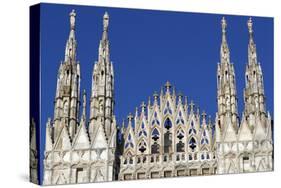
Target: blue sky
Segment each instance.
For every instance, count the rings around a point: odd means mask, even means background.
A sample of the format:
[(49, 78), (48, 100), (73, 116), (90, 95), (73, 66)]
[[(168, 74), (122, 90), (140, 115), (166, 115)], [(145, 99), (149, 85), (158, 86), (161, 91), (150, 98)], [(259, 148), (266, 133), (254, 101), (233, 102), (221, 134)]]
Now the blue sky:
[[(98, 56), (98, 47), (102, 32), (102, 18), (105, 11), (109, 13), (110, 18), (109, 27), (110, 51), (115, 73), (115, 112), (118, 123), (144, 101), (155, 91), (159, 92), (160, 88), (168, 80), (180, 91), (199, 106), (200, 110), (204, 110), (214, 118), (217, 109), (216, 98), (216, 68), (220, 58), (221, 28), (221, 19), (224, 15), (227, 21), (227, 38), (231, 54), (231, 60), (234, 64), (236, 76), (239, 110), (240, 115), (243, 110), (243, 94), (245, 71), (247, 59), (248, 32), (246, 23), (249, 16), (235, 16), (214, 14), (206, 14), (128, 9), (81, 6), (48, 4), (44, 4), (41, 8), (41, 79), (42, 83), (41, 102), (41, 140), (40, 153), (41, 165), (43, 160), (45, 136), (45, 126), (48, 117), (53, 117), (57, 74), (60, 62), (64, 57), (65, 44), (69, 34), (69, 13), (72, 9), (76, 9), (76, 37), (78, 44), (77, 57), (81, 66), (81, 89), (86, 89), (88, 98), (91, 90), (91, 78), (93, 66)], [(264, 76), (267, 109), (273, 114), (273, 18), (253, 17), (254, 39), (257, 46), (258, 60), (261, 64)], [(42, 177), (42, 168), (39, 173)], [(89, 108), (89, 97), (87, 103)]]

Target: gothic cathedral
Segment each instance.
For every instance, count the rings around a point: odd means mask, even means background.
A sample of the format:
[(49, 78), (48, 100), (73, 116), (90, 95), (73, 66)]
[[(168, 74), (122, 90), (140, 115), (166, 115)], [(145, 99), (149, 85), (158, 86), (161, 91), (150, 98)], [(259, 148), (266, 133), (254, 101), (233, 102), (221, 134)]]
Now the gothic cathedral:
[[(127, 121), (118, 126), (114, 114), (114, 72), (113, 65), (110, 59), (110, 48), (108, 35), (109, 21), (109, 14), (105, 13), (103, 19), (103, 31), (98, 50), (98, 59), (93, 68), (92, 79), (92, 87), (90, 99), (90, 114), (88, 120), (86, 116), (86, 94), (85, 90), (80, 94), (80, 65), (76, 58), (77, 42), (75, 38), (75, 20), (76, 14), (74, 10), (70, 14), (70, 30), (69, 37), (66, 43), (64, 61), (61, 62), (58, 72), (53, 119), (49, 118), (46, 125), (46, 135), (43, 184), (49, 185), (139, 179), (145, 179), (167, 177), (204, 175), (249, 172), (271, 171), (273, 167), (272, 121), (270, 114), (266, 109), (264, 86), (261, 66), (258, 62), (256, 48), (253, 35), (253, 24), (250, 17), (247, 24), (249, 33), (248, 58), (245, 75), (244, 104), (244, 110), (240, 119), (238, 110), (235, 73), (234, 66), (230, 59), (230, 51), (227, 41), (226, 31), (227, 25), (225, 18), (222, 19), (222, 39), (220, 51), (220, 62), (217, 66), (217, 110), (215, 122), (203, 110), (201, 114), (194, 102), (179, 92), (168, 82), (159, 91), (154, 93), (152, 99), (142, 103), (140, 108), (136, 108), (135, 115), (129, 114)], [(81, 97), (82, 113), (79, 112)], [(37, 155), (35, 147), (33, 155)], [(38, 165), (35, 160), (34, 165)]]

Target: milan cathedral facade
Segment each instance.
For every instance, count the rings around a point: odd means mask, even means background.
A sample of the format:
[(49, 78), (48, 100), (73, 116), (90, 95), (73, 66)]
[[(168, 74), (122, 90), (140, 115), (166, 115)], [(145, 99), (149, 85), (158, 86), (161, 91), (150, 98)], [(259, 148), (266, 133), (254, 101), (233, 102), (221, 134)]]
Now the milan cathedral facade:
[[(122, 180), (159, 178), (164, 177), (187, 176), (250, 172), (271, 171), (273, 167), (273, 157), (272, 122), (270, 113), (266, 111), (265, 96), (262, 69), (257, 59), (257, 54), (253, 34), (253, 24), (250, 18), (247, 24), (249, 33), (248, 58), (245, 75), (244, 108), (240, 119), (237, 107), (237, 101), (236, 82), (234, 66), (230, 59), (230, 50), (227, 42), (226, 29), (227, 25), (226, 20), (222, 18), (222, 39), (220, 51), (220, 62), (217, 66), (217, 104), (218, 110), (214, 121), (204, 112), (199, 112), (199, 107), (181, 93), (177, 93), (168, 81), (160, 91), (153, 94), (152, 100), (149, 99), (147, 103), (143, 102), (134, 115), (130, 114), (127, 121), (117, 126), (114, 113), (114, 71), (110, 56), (108, 32), (109, 22), (109, 15), (105, 13), (103, 19), (103, 31), (98, 50), (98, 59), (93, 68), (90, 102), (90, 117), (86, 118), (86, 91), (80, 97), (80, 65), (76, 58), (77, 42), (75, 38), (75, 20), (76, 14), (73, 10), (70, 14), (70, 33), (66, 44), (64, 61), (61, 62), (58, 72), (54, 109), (54, 118), (47, 121), (46, 128), (46, 136), (43, 185), (80, 183)], [(82, 103), (82, 112), (80, 113), (80, 103)]]

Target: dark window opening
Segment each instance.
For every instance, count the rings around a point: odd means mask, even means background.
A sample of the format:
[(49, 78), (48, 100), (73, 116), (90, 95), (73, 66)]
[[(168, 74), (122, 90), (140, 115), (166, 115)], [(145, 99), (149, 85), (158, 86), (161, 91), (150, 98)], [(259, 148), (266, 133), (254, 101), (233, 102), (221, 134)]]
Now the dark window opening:
[(178, 142), (176, 146), (177, 152), (184, 152), (184, 144), (180, 139), (179, 144)]

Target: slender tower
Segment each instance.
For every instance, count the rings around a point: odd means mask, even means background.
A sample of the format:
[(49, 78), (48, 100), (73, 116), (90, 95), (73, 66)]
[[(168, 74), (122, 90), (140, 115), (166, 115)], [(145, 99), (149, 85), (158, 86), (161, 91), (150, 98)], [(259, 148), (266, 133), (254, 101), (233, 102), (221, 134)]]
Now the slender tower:
[[(249, 145), (253, 144), (254, 146), (251, 153), (242, 155), (242, 165), (240, 165), (240, 172), (248, 172), (267, 171), (271, 171), (273, 166), (272, 163), (272, 153), (273, 147), (272, 142), (271, 117), (268, 111), (266, 114), (266, 108), (264, 88), (262, 68), (259, 62), (258, 64), (256, 46), (254, 42), (253, 33), (253, 23), (251, 17), (247, 23), (249, 35), (248, 54), (248, 62), (246, 66), (245, 78), (244, 101), (244, 110), (240, 128), (239, 133), (238, 142)], [(246, 154), (247, 150), (248, 149), (244, 149)]]
[(110, 56), (108, 35), (109, 17), (108, 13), (106, 12), (103, 18), (103, 30), (102, 39), (100, 40), (98, 61), (95, 64), (93, 69), (92, 84), (91, 106), (90, 119), (90, 125), (89, 129), (90, 135), (93, 133), (94, 127), (96, 123), (94, 122), (98, 122), (102, 124), (106, 138), (107, 140), (111, 136), (113, 127), (112, 129), (114, 102), (114, 76), (113, 65), (110, 61)]
[(253, 118), (257, 112), (257, 115), (261, 116), (262, 120), (264, 121), (266, 116), (266, 112), (265, 97), (264, 90), (263, 75), (261, 67), (257, 60), (257, 57), (256, 46), (254, 42), (253, 33), (253, 26), (252, 19), (250, 18), (247, 23), (249, 34), (248, 55), (248, 63), (246, 67), (245, 80), (245, 84), (246, 86), (244, 90), (244, 99), (245, 107), (244, 112), (245, 118), (250, 120), (250, 126), (252, 129), (254, 125)]
[(57, 82), (57, 86), (55, 99), (54, 120), (54, 139), (57, 139), (63, 126), (66, 126), (69, 134), (70, 138), (73, 139), (79, 122), (78, 118), (79, 114), (79, 110), (80, 102), (79, 103), (80, 95), (80, 66), (76, 59), (76, 55), (77, 43), (75, 37), (75, 20), (76, 14), (74, 10), (70, 14), (70, 32), (69, 37), (66, 43), (65, 52), (65, 57), (63, 62), (61, 62), (58, 73)]
[[(103, 28), (102, 39), (100, 40), (99, 47), (98, 60), (95, 64), (93, 69), (92, 82), (92, 89), (90, 103), (90, 114), (89, 133), (92, 143), (92, 149), (94, 149), (99, 157), (97, 159), (96, 175), (92, 181), (108, 181), (113, 180), (114, 176), (114, 165), (116, 142), (116, 122), (114, 114), (114, 76), (113, 65), (110, 61), (109, 41), (108, 36), (109, 16), (106, 11), (103, 18)], [(101, 168), (99, 166), (99, 162), (107, 164)]]
[(237, 98), (236, 87), (235, 74), (234, 67), (232, 63), (230, 63), (230, 53), (227, 42), (226, 35), (226, 30), (227, 24), (224, 16), (221, 22), (222, 28), (222, 41), (220, 49), (220, 62), (217, 68), (217, 99), (218, 107), (217, 120), (218, 128), (220, 129), (221, 133), (226, 132), (227, 128), (231, 125), (234, 131), (236, 131), (238, 124), (238, 119)]
[[(238, 127), (238, 118), (237, 99), (236, 86), (234, 66), (230, 61), (230, 53), (227, 42), (226, 35), (226, 30), (227, 24), (225, 18), (223, 17), (221, 22), (222, 30), (222, 41), (220, 49), (220, 62), (217, 68), (217, 95), (218, 111), (216, 115), (216, 141), (217, 155), (218, 165), (217, 170), (219, 174), (226, 173), (231, 173), (235, 172), (234, 168), (232, 165), (232, 161), (235, 160), (235, 156), (229, 155), (229, 157), (225, 157), (227, 153), (226, 149), (227, 147), (227, 143), (231, 144), (235, 144)], [(225, 169), (231, 169), (230, 172)]]

